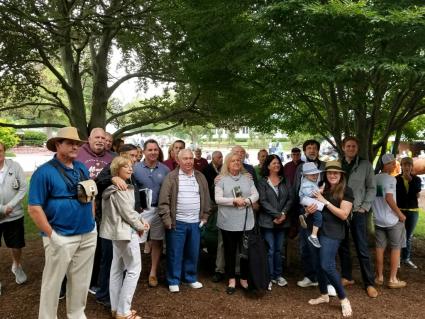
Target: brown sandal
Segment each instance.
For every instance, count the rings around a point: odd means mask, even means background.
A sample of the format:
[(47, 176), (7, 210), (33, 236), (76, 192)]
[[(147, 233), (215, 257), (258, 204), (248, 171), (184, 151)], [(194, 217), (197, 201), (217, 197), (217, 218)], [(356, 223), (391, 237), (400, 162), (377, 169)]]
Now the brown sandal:
[(141, 317), (137, 315), (137, 311), (135, 310), (131, 310), (131, 314), (130, 314), (126, 316), (117, 315), (116, 311), (112, 311), (112, 317), (116, 319), (142, 319)]

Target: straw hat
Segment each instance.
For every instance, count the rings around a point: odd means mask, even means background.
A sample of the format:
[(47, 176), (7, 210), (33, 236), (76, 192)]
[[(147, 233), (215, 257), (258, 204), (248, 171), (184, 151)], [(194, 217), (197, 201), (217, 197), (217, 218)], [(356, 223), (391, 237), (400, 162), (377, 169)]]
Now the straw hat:
[(326, 162), (325, 171), (327, 172), (331, 171), (332, 172), (338, 172), (345, 173), (345, 172), (342, 168), (341, 162), (336, 160), (334, 160)]
[(55, 143), (60, 140), (66, 139), (79, 142), (81, 146), (86, 141), (82, 141), (79, 137), (77, 130), (75, 127), (65, 127), (58, 130), (56, 137), (51, 138), (47, 141), (46, 145), (47, 149), (53, 152), (57, 152)]

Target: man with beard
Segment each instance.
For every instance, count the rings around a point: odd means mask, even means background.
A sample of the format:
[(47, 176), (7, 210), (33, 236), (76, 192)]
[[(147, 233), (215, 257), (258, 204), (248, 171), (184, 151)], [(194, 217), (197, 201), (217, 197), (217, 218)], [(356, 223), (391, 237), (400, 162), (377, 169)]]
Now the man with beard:
[[(299, 244), (302, 266), (303, 264), (304, 276), (302, 280), (296, 283), (300, 287), (318, 286), (317, 277), (317, 273), (313, 266), (312, 256), (308, 239), (309, 233), (308, 229), (301, 228), (299, 234)], [(320, 143), (315, 140), (306, 140), (303, 145), (303, 151), (306, 158), (306, 162), (313, 162), (319, 170), (324, 171), (325, 167), (325, 162), (320, 161), (319, 158)], [(304, 213), (304, 208), (299, 203), (299, 199), (298, 195), (301, 183), (303, 165), (299, 165), (296, 170), (294, 180), (294, 184), (293, 188), (295, 196), (295, 202), (294, 207), (299, 207), (299, 214)], [(323, 180), (322, 173), (319, 176), (319, 181)]]

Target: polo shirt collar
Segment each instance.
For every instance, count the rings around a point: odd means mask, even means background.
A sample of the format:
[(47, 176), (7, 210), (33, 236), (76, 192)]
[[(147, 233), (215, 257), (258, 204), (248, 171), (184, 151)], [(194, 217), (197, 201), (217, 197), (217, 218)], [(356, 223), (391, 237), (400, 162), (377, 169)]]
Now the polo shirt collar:
[(142, 162), (142, 166), (148, 168), (158, 168), (158, 162), (157, 160), (154, 167), (152, 167), (148, 166), (145, 161), (144, 159)]
[(181, 174), (188, 176), (188, 177), (192, 177), (196, 174), (194, 174), (194, 170), (193, 168), (191, 174), (187, 174), (180, 169), (182, 168), (179, 168), (179, 175), (183, 175)]

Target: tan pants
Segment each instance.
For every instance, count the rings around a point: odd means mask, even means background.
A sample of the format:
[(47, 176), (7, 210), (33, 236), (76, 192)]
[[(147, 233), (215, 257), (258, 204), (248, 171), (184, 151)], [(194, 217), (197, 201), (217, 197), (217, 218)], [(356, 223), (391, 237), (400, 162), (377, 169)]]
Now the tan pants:
[(97, 233), (95, 228), (92, 232), (80, 235), (68, 236), (62, 236), (53, 232), (51, 238), (43, 237), (43, 244), (45, 251), (45, 265), (43, 270), (39, 311), (39, 319), (53, 319), (57, 318), (57, 312), (60, 289), (62, 281), (66, 274), (67, 280), (66, 299), (67, 319), (87, 319), (84, 313), (92, 270), (95, 250)]

